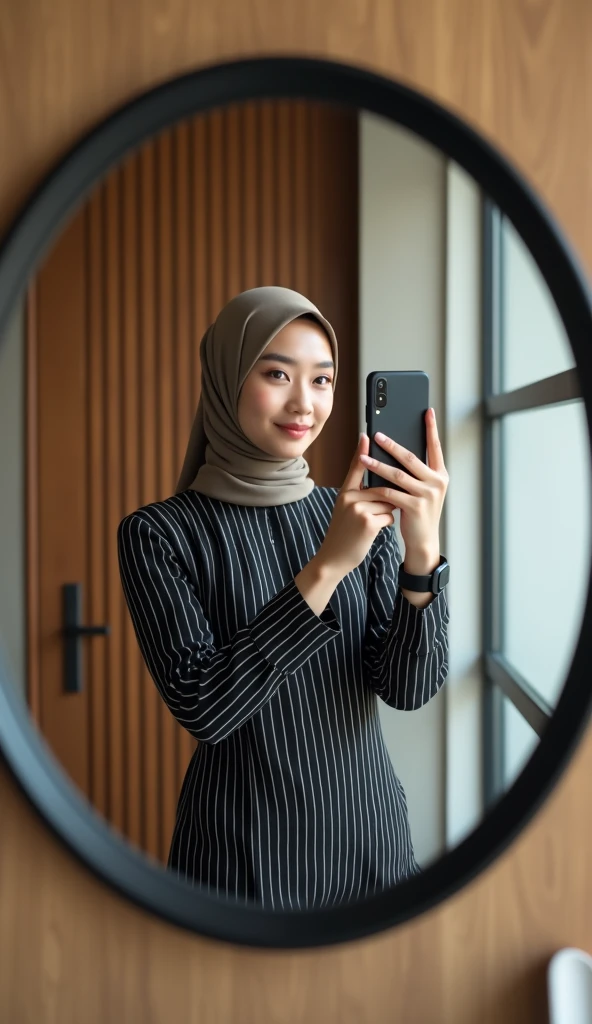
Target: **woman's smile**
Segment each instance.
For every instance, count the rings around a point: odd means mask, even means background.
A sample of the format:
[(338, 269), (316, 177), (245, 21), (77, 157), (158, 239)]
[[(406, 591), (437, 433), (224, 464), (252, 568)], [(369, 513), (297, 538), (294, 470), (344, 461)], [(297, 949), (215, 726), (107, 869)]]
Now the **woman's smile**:
[(303, 438), (311, 428), (307, 426), (301, 427), (296, 427), (292, 425), (277, 424), (274, 424), (281, 429), (290, 437), (297, 440)]

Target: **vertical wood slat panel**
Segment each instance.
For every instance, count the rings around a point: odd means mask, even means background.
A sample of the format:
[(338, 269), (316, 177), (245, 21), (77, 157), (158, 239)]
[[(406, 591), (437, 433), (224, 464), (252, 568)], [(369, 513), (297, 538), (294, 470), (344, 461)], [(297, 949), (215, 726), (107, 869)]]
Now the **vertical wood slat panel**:
[(88, 391), (86, 433), (87, 457), (89, 621), (111, 623), (109, 640), (93, 642), (88, 671), (91, 712), (88, 754), (90, 777), (89, 795), (96, 809), (151, 857), (166, 860), (181, 782), (197, 743), (176, 723), (160, 697), (141, 657), (120, 586), (115, 539), (118, 522), (127, 512), (173, 493), (202, 385), (198, 346), (205, 330), (227, 300), (245, 288), (274, 282), (306, 293), (334, 322), (340, 341), (340, 392), (343, 396), (323, 434), (323, 444), (306, 454), (316, 483), (339, 483), (322, 477), (336, 461), (322, 456), (328, 444), (341, 452), (345, 418), (357, 402), (356, 357), (356, 330), (351, 293), (356, 291), (357, 254), (345, 250), (354, 235), (344, 222), (354, 219), (358, 194), (343, 162), (356, 157), (353, 125), (326, 108), (303, 103), (262, 101), (194, 117), (146, 143), (96, 189), (84, 211), (87, 239), (86, 289), (89, 307), (86, 336)]
[(259, 285), (269, 285), (279, 283), (276, 279), (277, 267), (275, 219), (275, 201), (277, 169), (275, 137), (276, 127), (275, 104), (265, 100), (259, 106), (260, 178), (258, 191), (260, 226), (260, 249), (258, 263), (260, 270)]
[(202, 159), (208, 170), (207, 183), (207, 200), (209, 204), (208, 232), (204, 241), (209, 262), (209, 319), (214, 320), (217, 311), (226, 303), (225, 245), (224, 188), (225, 148), (224, 129), (224, 111), (216, 111), (209, 114), (206, 149)]
[(225, 126), (225, 150), (223, 167), (225, 187), (224, 205), (225, 215), (225, 251), (224, 256), (226, 264), (225, 301), (244, 290), (244, 271), (242, 257), (242, 236), (243, 226), (241, 214), (241, 182), (243, 167), (240, 126), (243, 112), (240, 106), (234, 105), (224, 112)]
[(276, 252), (275, 283), (287, 287), (294, 287), (293, 264), (294, 243), (293, 238), (293, 176), (294, 146), (292, 118), (293, 114), (293, 104), (286, 101), (274, 104), (276, 125), (275, 146), (276, 152), (275, 201), (276, 205), (274, 212), (276, 243)]
[[(46, 259), (37, 281), (38, 399), (39, 597), (39, 636), (40, 726), (46, 740), (74, 782), (84, 793), (88, 793), (88, 686), (78, 694), (64, 693), (64, 653), (62, 592), (60, 584), (81, 580), (85, 549), (86, 493), (84, 482), (86, 454), (83, 432), (86, 374), (84, 345), (86, 302), (84, 271), (85, 238), (83, 217), (70, 220), (54, 247), (55, 257)], [(88, 596), (85, 592), (83, 614), (87, 614)]]
[[(150, 144), (143, 147), (139, 155), (141, 208), (140, 213), (140, 322), (141, 338), (139, 368), (141, 493), (140, 504), (144, 505), (156, 499), (159, 494), (156, 460), (157, 435), (156, 396), (156, 335), (155, 296), (156, 274), (155, 202), (156, 186), (156, 157), (154, 145)], [(145, 664), (141, 660), (140, 679), (142, 700), (140, 726), (143, 743), (142, 753), (143, 849), (156, 859), (160, 859), (160, 817), (158, 807), (159, 770), (158, 753), (158, 725), (162, 702)]]
[(357, 341), (358, 308), (357, 303), (357, 217), (347, 216), (348, 204), (357, 209), (358, 196), (357, 153), (357, 121), (353, 112), (328, 105), (311, 106), (310, 157), (310, 234), (309, 251), (310, 271), (309, 296), (323, 311), (334, 327), (339, 341), (339, 377), (333, 410), (320, 438), (315, 441), (307, 453), (311, 475), (319, 483), (340, 486), (357, 443), (357, 423), (350, 411), (358, 408)]
[[(175, 254), (173, 242), (172, 205), (173, 174), (172, 163), (172, 134), (169, 130), (156, 141), (158, 167), (157, 212), (157, 258), (158, 262), (157, 279), (158, 306), (156, 327), (157, 343), (158, 415), (157, 419), (159, 464), (158, 495), (170, 494), (174, 487), (173, 444), (174, 433), (172, 388), (174, 379), (173, 364), (177, 348), (174, 327), (173, 292), (172, 282), (175, 271)], [(173, 831), (176, 801), (175, 796), (175, 721), (172, 715), (161, 710), (159, 717), (160, 742), (159, 747), (160, 829), (160, 858), (165, 861), (168, 851), (169, 839)]]
[(310, 135), (311, 127), (309, 105), (301, 102), (294, 105), (294, 214), (292, 231), (294, 266), (294, 289), (308, 296), (310, 288), (310, 267), (309, 246), (311, 231), (310, 203), (311, 199), (310, 180), (310, 170), (311, 156)]
[(114, 827), (121, 831), (125, 831), (124, 810), (123, 720), (121, 697), (122, 634), (123, 612), (120, 581), (114, 539), (123, 508), (121, 492), (122, 396), (123, 389), (121, 375), (123, 343), (121, 335), (122, 287), (121, 215), (122, 211), (120, 174), (119, 169), (107, 179), (105, 190), (106, 330), (104, 348), (105, 363), (103, 409), (105, 436), (104, 493), (105, 565), (108, 612), (111, 630), (107, 646), (107, 717), (108, 723), (105, 737), (108, 774), (109, 817)]
[[(103, 567), (106, 559), (104, 519), (105, 490), (104, 469), (106, 463), (103, 399), (105, 388), (104, 377), (105, 325), (105, 288), (104, 221), (103, 210), (104, 186), (92, 193), (87, 209), (87, 266), (86, 271), (88, 306), (87, 330), (86, 334), (88, 378), (86, 424), (88, 507), (85, 588), (88, 592), (89, 621), (94, 624), (110, 623)], [(87, 677), (89, 689), (90, 711), (89, 750), (91, 787), (89, 795), (95, 808), (105, 816), (109, 816), (108, 752), (105, 737), (108, 731), (107, 710), (107, 657), (106, 642), (95, 644), (88, 662)]]
[[(173, 451), (173, 480), (171, 490), (176, 480), (179, 454), (187, 443), (188, 425), (191, 421), (193, 409), (191, 352), (194, 344), (193, 312), (191, 298), (193, 269), (192, 258), (191, 178), (193, 171), (191, 140), (191, 122), (185, 121), (174, 130), (175, 150), (173, 192), (176, 269), (174, 277), (174, 304), (176, 328), (174, 365), (173, 369), (175, 416), (175, 433)], [(175, 731), (176, 749), (175, 778), (174, 796), (179, 792), (195, 743), (188, 731), (176, 725), (171, 716)], [(170, 834), (165, 837), (168, 853)]]
[(192, 400), (185, 438), (181, 441), (178, 464), (181, 468), (192, 419), (198, 402), (201, 389), (201, 370), (199, 346), (211, 319), (209, 300), (211, 269), (211, 259), (208, 253), (210, 196), (208, 187), (209, 176), (205, 158), (208, 138), (206, 117), (199, 117), (192, 122), (191, 143), (191, 195), (193, 204), (191, 222), (193, 266), (192, 289), (192, 308), (194, 333), (191, 350), (192, 371), (191, 376), (192, 391), (191, 396)]
[[(309, 178), (310, 225), (308, 246), (309, 274), (309, 298), (317, 304), (332, 323), (331, 311), (326, 302), (321, 307), (321, 283), (324, 270), (324, 235), (326, 226), (323, 220), (325, 191), (327, 184), (322, 163), (325, 109), (319, 105), (311, 109), (310, 123)], [(318, 480), (321, 466), (321, 453), (319, 444), (313, 443), (306, 456), (313, 479)], [(328, 432), (331, 421), (324, 428), (323, 435)]]
[[(121, 453), (123, 486), (121, 516), (129, 507), (138, 507), (140, 501), (138, 456), (139, 448), (139, 394), (137, 374), (138, 358), (138, 305), (138, 164), (136, 158), (126, 158), (121, 177), (122, 197), (122, 291), (122, 412)], [(140, 845), (142, 832), (141, 807), (147, 796), (141, 789), (140, 739), (138, 724), (140, 713), (141, 694), (139, 688), (138, 647), (127, 607), (123, 607), (122, 638), (122, 658), (119, 685), (123, 707), (124, 739), (125, 832), (133, 843)]]
[(260, 210), (259, 199), (261, 182), (259, 166), (260, 156), (259, 150), (260, 142), (258, 109), (256, 103), (249, 103), (243, 107), (240, 125), (242, 132), (241, 148), (242, 178), (241, 208), (242, 240), (243, 290), (252, 288), (261, 283), (259, 264), (260, 242)]
[(187, 121), (175, 129), (174, 139), (175, 143), (174, 177), (172, 184), (173, 226), (174, 230), (175, 268), (173, 280), (173, 301), (175, 326), (173, 378), (174, 384), (175, 432), (172, 456), (173, 462), (171, 478), (171, 487), (176, 483), (179, 455), (187, 441), (187, 424), (191, 422), (193, 411), (191, 379), (191, 351), (194, 344), (191, 301), (192, 283), (192, 271), (190, 197), (190, 176), (192, 172), (190, 126)]

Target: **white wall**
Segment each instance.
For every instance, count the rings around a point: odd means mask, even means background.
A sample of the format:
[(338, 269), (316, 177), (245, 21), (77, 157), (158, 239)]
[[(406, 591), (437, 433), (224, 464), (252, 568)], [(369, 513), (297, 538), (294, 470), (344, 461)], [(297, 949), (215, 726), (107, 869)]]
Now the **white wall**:
[(451, 577), (448, 589), (451, 612), (449, 627), (450, 652), (448, 680), (445, 687), (447, 742), (446, 842), (449, 847), (455, 846), (478, 824), (483, 812), (482, 745), (482, 582), (481, 563), (482, 541), (482, 450), (481, 401), (482, 397), (481, 192), (475, 182), (455, 164), (448, 165), (447, 214), (447, 237), (445, 397), (446, 414), (444, 448), (450, 480), (446, 501), (445, 550), (451, 565)]
[(24, 495), (24, 405), (23, 396), (24, 376), (23, 311), (19, 303), (0, 344), (0, 661), (7, 666), (10, 679), (21, 692), (25, 694), (25, 638)]
[[(360, 227), (359, 278), (360, 284), (359, 429), (364, 431), (365, 383), (368, 372), (379, 369), (424, 369), (430, 377), (430, 400), (442, 420), (444, 395), (446, 162), (438, 152), (412, 134), (372, 114), (360, 114)], [(441, 852), (445, 841), (445, 688), (423, 708), (414, 712), (398, 712), (379, 702), (383, 732), (395, 768), (406, 790), (415, 851), (419, 863), (424, 865)]]

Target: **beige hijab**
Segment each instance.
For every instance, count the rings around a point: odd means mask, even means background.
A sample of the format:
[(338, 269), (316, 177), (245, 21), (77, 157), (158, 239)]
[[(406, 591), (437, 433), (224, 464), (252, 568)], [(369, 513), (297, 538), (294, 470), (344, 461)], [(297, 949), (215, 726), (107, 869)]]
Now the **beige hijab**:
[(241, 505), (268, 506), (297, 501), (310, 493), (315, 483), (308, 475), (308, 462), (302, 457), (284, 459), (269, 454), (252, 444), (239, 425), (237, 409), (241, 386), (257, 359), (282, 328), (303, 314), (312, 314), (325, 329), (331, 344), (335, 366), (334, 385), (337, 377), (337, 340), (332, 327), (313, 303), (297, 292), (283, 287), (270, 286), (251, 289), (236, 296), (221, 311), (202, 339), (200, 347), (202, 390), (176, 492), (192, 489), (214, 498)]

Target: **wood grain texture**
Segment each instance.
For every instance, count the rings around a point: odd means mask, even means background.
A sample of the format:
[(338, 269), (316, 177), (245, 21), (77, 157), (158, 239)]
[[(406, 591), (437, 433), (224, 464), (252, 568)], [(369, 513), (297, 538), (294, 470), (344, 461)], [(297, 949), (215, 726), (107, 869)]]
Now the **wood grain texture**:
[[(332, 950), (274, 954), (229, 948), (180, 932), (140, 912), (95, 881), (45, 829), (5, 771), (0, 777), (2, 840), (0, 847), (0, 1019), (16, 1024), (27, 1021), (94, 1024), (106, 1020), (153, 1024), (179, 1019), (191, 1024), (337, 1022), (341, 1024), (432, 1024), (537, 1024), (545, 1018), (544, 970), (550, 954), (565, 944), (592, 949), (592, 817), (589, 812), (592, 771), (592, 734), (590, 729), (552, 798), (504, 857), (456, 897), (420, 919), (375, 939)], [(204, 63), (243, 55), (308, 53), (348, 61), (403, 79), (458, 112), (512, 158), (551, 206), (589, 270), (592, 266), (592, 136), (589, 132), (592, 64), (592, 6), (585, 0), (374, 0), (248, 0), (240, 2), (152, 0), (115, 5), (99, 0), (25, 0), (3, 7), (0, 30), (0, 220), (4, 226), (53, 161), (112, 109), (150, 86)]]

